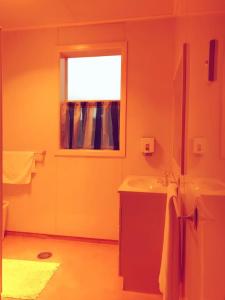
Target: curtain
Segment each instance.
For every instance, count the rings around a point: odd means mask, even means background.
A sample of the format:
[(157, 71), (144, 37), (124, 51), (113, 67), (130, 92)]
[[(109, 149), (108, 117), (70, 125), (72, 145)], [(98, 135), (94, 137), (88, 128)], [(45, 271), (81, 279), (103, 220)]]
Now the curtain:
[(64, 102), (61, 106), (61, 148), (66, 149), (106, 149), (119, 150), (119, 121), (120, 105), (119, 101), (108, 101), (106, 102)]

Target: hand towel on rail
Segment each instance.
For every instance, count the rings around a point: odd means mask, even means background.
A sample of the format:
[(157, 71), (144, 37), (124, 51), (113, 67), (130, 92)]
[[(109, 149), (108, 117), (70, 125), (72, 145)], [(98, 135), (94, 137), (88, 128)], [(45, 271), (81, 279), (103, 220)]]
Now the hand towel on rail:
[(35, 156), (34, 152), (28, 151), (3, 151), (3, 183), (12, 184), (29, 184), (31, 181), (31, 173), (33, 172), (35, 161)]
[(179, 220), (177, 212), (179, 206), (177, 202), (177, 185), (172, 183), (168, 185), (167, 194), (167, 200), (165, 222), (164, 233), (163, 248), (162, 255), (160, 272), (159, 277), (159, 284), (160, 290), (163, 295), (163, 300), (179, 300), (180, 272), (180, 243)]

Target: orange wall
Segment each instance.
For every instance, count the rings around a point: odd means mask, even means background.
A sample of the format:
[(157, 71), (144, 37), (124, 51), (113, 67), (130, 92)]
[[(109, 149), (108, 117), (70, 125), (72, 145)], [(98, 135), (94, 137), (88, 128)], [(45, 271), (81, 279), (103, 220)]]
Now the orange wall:
[[(4, 134), (4, 148), (18, 150), (47, 150), (45, 162), (37, 165), (37, 173), (34, 177), (30, 186), (4, 186), (4, 198), (10, 202), (8, 230), (117, 239), (118, 235), (118, 198), (117, 189), (123, 178), (129, 174), (141, 175), (156, 174), (162, 174), (163, 169), (167, 168), (170, 162), (171, 150), (172, 82), (174, 43), (174, 19), (147, 21), (51, 29), (3, 32), (3, 60), (4, 110), (3, 114)], [(58, 148), (59, 132), (59, 77), (57, 45), (63, 45), (79, 43), (92, 43), (118, 41), (128, 40), (127, 120), (127, 153), (126, 158), (96, 158), (74, 157), (55, 157)], [(144, 136), (156, 136), (156, 151), (152, 157), (145, 158), (140, 151), (140, 139)]]
[[(225, 14), (218, 15), (196, 16), (181, 18), (177, 21), (180, 32), (178, 41), (184, 41), (189, 44), (190, 54), (188, 99), (187, 110), (187, 143), (186, 154), (187, 174), (195, 176), (205, 176), (218, 177), (225, 180), (225, 160), (221, 154), (221, 147), (223, 136), (221, 133), (221, 127), (222, 121), (221, 117), (222, 97), (222, 79), (223, 57), (225, 50)], [(217, 80), (212, 82), (208, 82), (208, 68), (205, 62), (208, 60), (209, 46), (210, 39), (218, 39), (217, 72)], [(193, 154), (193, 138), (198, 136), (206, 138), (206, 153), (201, 156)]]
[[(223, 69), (222, 59), (225, 52), (225, 14), (210, 14), (212, 15), (191, 16), (178, 18), (176, 26), (177, 34), (176, 57), (181, 47), (182, 42), (188, 42), (190, 53), (188, 100), (187, 123), (187, 144), (186, 153), (187, 175), (194, 176), (201, 176), (218, 177), (225, 181), (225, 160), (221, 155), (221, 143), (224, 138), (224, 133), (221, 132), (221, 108), (225, 100), (222, 96), (222, 67)], [(212, 196), (209, 202), (206, 196), (207, 203), (204, 204), (204, 208), (199, 204), (200, 221), (198, 231), (193, 230), (193, 224), (187, 224), (186, 230), (185, 269), (185, 284), (184, 291), (185, 299), (191, 300), (202, 299), (220, 299), (224, 294), (224, 284), (220, 282), (222, 277), (219, 271), (220, 259), (212, 260), (207, 255), (217, 252), (215, 245), (219, 247), (223, 247), (221, 241), (222, 233), (220, 234), (216, 227), (219, 223), (205, 220), (201, 221), (207, 205), (207, 211), (214, 212), (210, 207), (210, 202), (216, 201)], [(209, 39), (218, 39), (217, 80), (211, 83), (207, 81), (207, 66), (204, 62), (208, 59), (209, 43)], [(192, 147), (193, 137), (200, 136), (205, 137), (206, 141), (206, 151), (204, 155), (198, 156), (192, 153)], [(193, 199), (193, 191), (191, 195), (186, 187), (184, 199), (188, 208), (187, 200)], [(193, 207), (185, 213), (190, 215), (193, 211)], [(219, 202), (215, 204), (218, 209)], [(219, 216), (223, 210), (222, 205)]]
[(75, 0), (77, 1), (69, 0), (54, 0), (54, 9), (52, 9), (53, 0), (24, 0), (20, 1), (16, 0), (0, 0), (0, 24), (5, 28), (24, 28), (34, 26), (59, 26), (59, 24), (83, 24), (101, 22), (113, 22), (113, 20), (124, 20), (137, 18), (162, 17), (171, 16), (173, 11), (173, 0), (159, 0), (155, 1), (143, 0), (115, 0), (111, 1), (97, 0)]
[[(0, 26), (0, 132), (2, 133), (2, 31)], [(2, 172), (0, 172), (1, 188), (0, 191), (0, 214), (1, 220), (3, 219), (2, 216), (3, 209), (2, 208), (2, 197), (3, 199), (2, 190)], [(1, 295), (2, 287), (2, 259), (0, 259), (0, 293)], [(2, 134), (0, 136), (0, 150), (2, 154)], [(2, 169), (2, 155), (1, 153), (0, 165), (1, 171)], [(2, 231), (2, 226), (3, 226), (2, 222), (0, 222), (0, 234)], [(0, 247), (0, 258), (2, 258), (2, 247)]]
[(199, 1), (193, 0), (174, 0), (174, 9), (176, 14), (179, 15), (196, 14), (194, 15), (216, 12), (225, 12), (225, 4), (224, 0), (197, 0)]

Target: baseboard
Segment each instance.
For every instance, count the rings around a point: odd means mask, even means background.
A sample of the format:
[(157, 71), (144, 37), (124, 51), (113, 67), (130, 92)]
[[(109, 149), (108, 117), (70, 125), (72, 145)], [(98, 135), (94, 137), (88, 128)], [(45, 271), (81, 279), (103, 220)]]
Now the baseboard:
[(119, 241), (117, 240), (105, 239), (94, 238), (84, 237), (71, 236), (55, 235), (51, 234), (35, 233), (26, 232), (10, 231), (6, 231), (5, 234), (5, 236), (15, 236), (32, 237), (44, 239), (57, 239), (64, 240), (77, 241), (89, 243), (98, 243), (105, 244), (118, 245), (119, 243)]

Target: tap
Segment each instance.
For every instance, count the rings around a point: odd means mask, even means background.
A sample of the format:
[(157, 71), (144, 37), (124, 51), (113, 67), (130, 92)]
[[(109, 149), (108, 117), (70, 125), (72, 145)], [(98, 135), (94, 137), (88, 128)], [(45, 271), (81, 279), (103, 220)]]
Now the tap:
[(164, 174), (163, 179), (164, 177), (164, 183), (163, 181), (164, 185), (163, 183), (164, 186), (168, 186), (169, 182), (169, 177), (170, 175), (168, 171), (166, 170), (165, 169), (163, 176)]
[(174, 183), (178, 185), (179, 187), (179, 178), (175, 176), (175, 174), (171, 171), (165, 170), (163, 174), (163, 180), (162, 184), (165, 186), (168, 186), (169, 183)]

